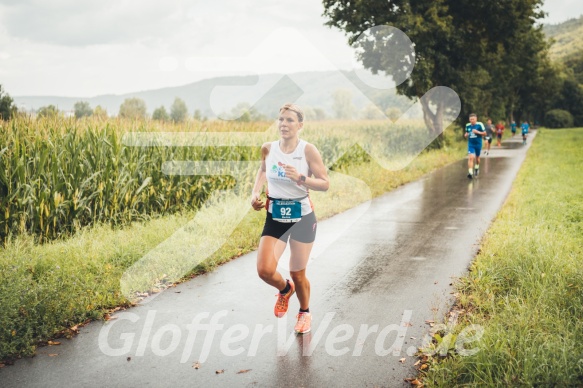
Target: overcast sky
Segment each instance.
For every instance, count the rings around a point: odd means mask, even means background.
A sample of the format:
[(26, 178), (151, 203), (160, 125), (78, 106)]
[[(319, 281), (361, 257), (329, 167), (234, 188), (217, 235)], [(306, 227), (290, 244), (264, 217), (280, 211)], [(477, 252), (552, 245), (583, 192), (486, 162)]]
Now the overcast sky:
[[(280, 0), (167, 0), (163, 2), (154, 0), (0, 0), (0, 83), (8, 93), (14, 96), (31, 95), (47, 95), (87, 97), (103, 94), (120, 94), (169, 86), (176, 86), (219, 75), (285, 73), (314, 70), (351, 69), (357, 65), (341, 31), (324, 27), (323, 8), (319, 0), (299, 0), (284, 2)], [(557, 23), (583, 14), (583, 0), (546, 0), (544, 10), (550, 14), (544, 22)]]

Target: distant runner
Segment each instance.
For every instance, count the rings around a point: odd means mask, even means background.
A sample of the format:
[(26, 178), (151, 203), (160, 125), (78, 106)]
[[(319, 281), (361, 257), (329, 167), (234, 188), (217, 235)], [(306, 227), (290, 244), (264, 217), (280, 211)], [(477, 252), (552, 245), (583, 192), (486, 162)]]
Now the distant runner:
[(496, 126), (497, 144), (498, 147), (502, 146), (501, 145), (501, 141), (503, 133), (504, 133), (505, 127), (503, 123), (503, 121), (499, 121), (499, 122)]
[(513, 120), (511, 123), (511, 127), (512, 137), (516, 134), (516, 130), (517, 126), (516, 122)]
[(527, 121), (524, 121), (521, 126), (522, 132), (523, 141), (523, 145), (526, 145), (527, 133), (528, 135), (529, 129), (529, 125)]
[(486, 148), (485, 155), (488, 155), (492, 141), (493, 136), (494, 132), (494, 127), (490, 118), (488, 118), (487, 123), (485, 127), (485, 130), (487, 134), (485, 138), (486, 144)]
[(469, 117), (470, 123), (467, 124), (465, 130), (464, 137), (468, 139), (468, 173), (467, 177), (472, 180), (473, 176), (477, 177), (479, 173), (479, 168), (480, 156), (482, 145), (482, 137), (486, 136), (484, 125), (480, 122), (477, 121), (477, 115), (473, 112)]

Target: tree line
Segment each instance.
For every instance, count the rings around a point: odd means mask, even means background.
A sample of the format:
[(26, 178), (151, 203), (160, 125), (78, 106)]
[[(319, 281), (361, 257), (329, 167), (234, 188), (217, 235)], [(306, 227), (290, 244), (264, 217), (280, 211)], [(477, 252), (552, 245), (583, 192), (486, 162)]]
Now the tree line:
[[(188, 118), (189, 112), (186, 104), (181, 98), (176, 98), (171, 106), (169, 114), (163, 105), (155, 109), (152, 115), (152, 119), (162, 121), (184, 122)], [(146, 104), (144, 100), (136, 97), (124, 99), (124, 101), (119, 107), (118, 117), (129, 119), (145, 119), (148, 117)], [(93, 110), (88, 101), (79, 101), (74, 104), (74, 116), (78, 119), (91, 116), (99, 118), (108, 118), (107, 110), (98, 105)], [(53, 105), (49, 105), (38, 108), (37, 116), (42, 117), (46, 117), (59, 115), (60, 113), (57, 107)], [(205, 119), (201, 114), (199, 110), (195, 110), (193, 118), (201, 121)]]
[[(176, 97), (168, 112), (164, 105), (157, 108), (152, 112), (151, 119), (159, 121), (180, 123), (185, 121), (190, 117), (188, 108), (184, 100)], [(265, 121), (269, 118), (248, 103), (244, 102), (238, 104), (228, 112), (221, 112), (218, 116), (224, 119), (245, 122)], [(128, 119), (144, 119), (149, 118), (146, 102), (142, 98), (132, 97), (124, 100), (119, 109), (117, 117)], [(107, 110), (99, 105), (92, 109), (87, 101), (78, 101), (74, 104), (73, 111), (75, 118), (94, 117), (104, 119), (109, 117)], [(18, 112), (13, 100), (9, 95), (5, 93), (0, 84), (0, 119), (8, 120)], [(37, 117), (52, 117), (61, 116), (65, 113), (60, 111), (57, 106), (52, 104), (38, 108), (35, 113)], [(320, 108), (306, 107), (304, 109), (307, 117), (315, 121), (327, 119), (326, 112)], [(205, 121), (209, 118), (203, 114), (200, 109), (194, 109), (192, 119), (199, 121)]]

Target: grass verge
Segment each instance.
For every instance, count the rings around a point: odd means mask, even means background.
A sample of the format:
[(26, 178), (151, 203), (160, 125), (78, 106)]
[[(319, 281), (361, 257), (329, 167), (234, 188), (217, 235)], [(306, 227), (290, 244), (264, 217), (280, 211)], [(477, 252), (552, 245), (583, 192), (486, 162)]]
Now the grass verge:
[(472, 341), (471, 348), (478, 353), (463, 356), (458, 353), (465, 348), (449, 346), (444, 355), (424, 356), (428, 369), (421, 374), (424, 386), (583, 386), (583, 171), (580, 167), (583, 163), (583, 128), (561, 130), (540, 130), (515, 181), (509, 197), (484, 238), (481, 249), (468, 274), (459, 281), (457, 299), (453, 312), (458, 316), (457, 323), (449, 333), (438, 333), (433, 350), (441, 345), (447, 334), (459, 339), (462, 330), (474, 325), (483, 329), (481, 339)]
[[(8, 362), (15, 358), (33, 354), (37, 346), (64, 333), (71, 333), (67, 329), (89, 319), (100, 319), (112, 308), (132, 304), (120, 290), (120, 280), (130, 267), (169, 238), (179, 229), (186, 225), (197, 215), (194, 211), (136, 223), (124, 228), (112, 229), (103, 225), (83, 229), (74, 236), (68, 239), (37, 245), (32, 237), (18, 237), (10, 241), (0, 253), (0, 359)], [(313, 194), (319, 220), (324, 219), (416, 179), (429, 172), (464, 157), (464, 143), (454, 143), (450, 148), (424, 152), (403, 170), (391, 172), (373, 163), (345, 166), (331, 173), (332, 180), (331, 191)], [(217, 266), (256, 248), (265, 215), (261, 212), (249, 211), (220, 249), (194, 267), (189, 276), (212, 270)], [(175, 281), (160, 272), (153, 288), (163, 289)]]

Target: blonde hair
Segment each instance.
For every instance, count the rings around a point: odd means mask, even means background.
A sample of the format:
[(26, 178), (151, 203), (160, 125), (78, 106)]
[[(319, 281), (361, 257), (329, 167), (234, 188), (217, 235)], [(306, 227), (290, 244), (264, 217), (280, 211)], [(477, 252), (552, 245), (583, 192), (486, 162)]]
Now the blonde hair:
[(304, 114), (302, 110), (298, 105), (291, 103), (286, 103), (281, 107), (279, 112), (281, 113), (284, 111), (288, 111), (288, 110), (296, 113), (298, 117), (298, 122), (303, 122), (304, 118)]

